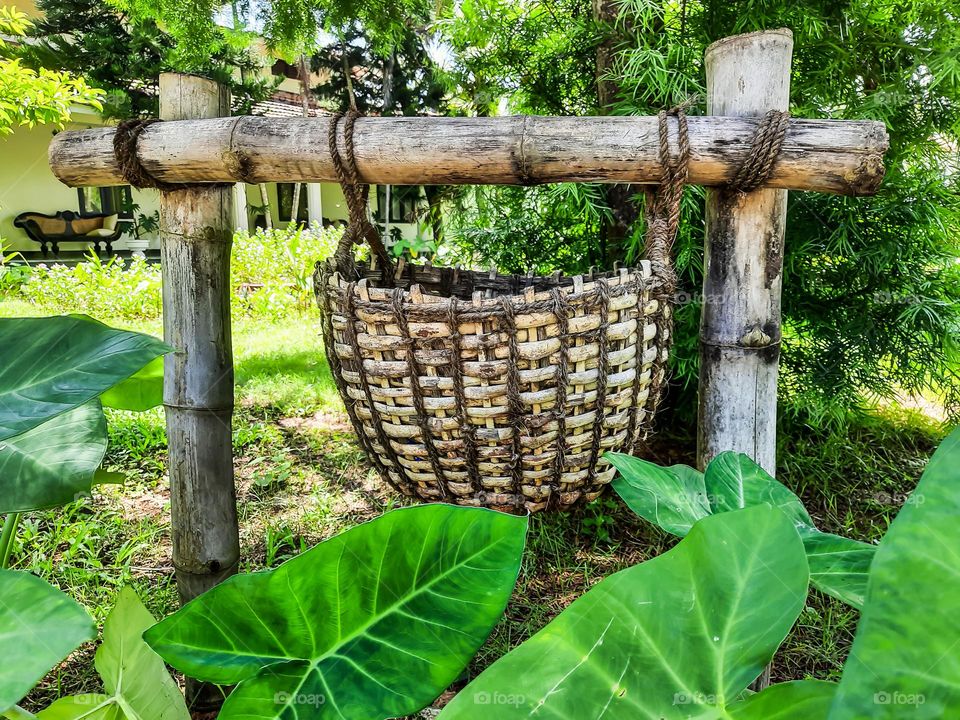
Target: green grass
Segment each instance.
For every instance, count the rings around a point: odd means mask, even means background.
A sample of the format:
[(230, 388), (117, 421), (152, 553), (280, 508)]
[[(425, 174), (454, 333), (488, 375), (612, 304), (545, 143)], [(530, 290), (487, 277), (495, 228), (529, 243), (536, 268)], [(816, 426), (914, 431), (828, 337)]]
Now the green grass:
[[(377, 479), (356, 443), (322, 354), (316, 316), (273, 322), (242, 320), (234, 329), (237, 389), (234, 441), (244, 571), (272, 567), (353, 524), (375, 516), (402, 502)], [(126, 486), (101, 486), (92, 497), (58, 510), (27, 515), (14, 550), (15, 566), (36, 572), (79, 599), (101, 623), (122, 585), (131, 582), (157, 617), (168, 613), (178, 605), (170, 558), (165, 434), (161, 410), (144, 413), (110, 411), (110, 446), (106, 465), (128, 475)], [(882, 536), (943, 432), (924, 417), (889, 411), (855, 420), (841, 431), (827, 432), (785, 420), (780, 447), (780, 479), (800, 494), (822, 529), (873, 542)], [(613, 495), (570, 514), (534, 516), (519, 586), (502, 620), (461, 683), (533, 633), (604, 576), (661, 553), (675, 541), (633, 515)], [(857, 623), (857, 612), (814, 592), (794, 631), (775, 660), (774, 679), (813, 677), (836, 679), (848, 651)], [(52, 673), (29, 699), (28, 708), (39, 709), (60, 694), (97, 691), (98, 683), (91, 661), (93, 648), (89, 645)], [(690, 462), (695, 443), (689, 428), (662, 433), (646, 452), (661, 462)], [(0, 315), (30, 314), (30, 306), (0, 303)], [(159, 322), (111, 323), (159, 334)]]

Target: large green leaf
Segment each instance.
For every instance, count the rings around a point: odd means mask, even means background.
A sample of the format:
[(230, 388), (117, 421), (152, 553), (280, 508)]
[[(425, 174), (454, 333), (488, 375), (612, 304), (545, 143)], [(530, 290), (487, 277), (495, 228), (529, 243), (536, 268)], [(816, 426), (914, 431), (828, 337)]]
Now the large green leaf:
[(81, 644), (94, 638), (96, 631), (93, 621), (84, 609), (66, 595), (42, 580), (30, 574), (18, 571), (0, 570), (0, 713), (11, 707), (30, 691), (43, 676)]
[(536, 718), (613, 719), (719, 717), (728, 703), (733, 703), (773, 656), (806, 602), (808, 574), (803, 546), (789, 519), (773, 507), (762, 506), (708, 517), (697, 523), (675, 548), (654, 559), (606, 578), (566, 609), (535, 636), (499, 660), (459, 693), (441, 714), (442, 720)]
[(101, 395), (101, 401), (104, 407), (134, 411), (144, 411), (161, 405), (163, 400), (164, 357), (160, 356), (151, 361), (133, 375), (121, 381)]
[(623, 454), (606, 452), (605, 457), (621, 472), (613, 482), (615, 489), (635, 513), (673, 535), (684, 537), (695, 523), (711, 513), (702, 473), (686, 466), (663, 467)]
[(196, 599), (146, 633), (145, 639), (167, 662), (188, 675), (217, 684), (239, 684), (225, 704), (220, 718), (342, 717), (366, 720), (400, 716), (422, 709), (455, 679), (502, 615), (518, 574), (527, 520), (488, 510), (434, 504), (397, 510), (336, 536), (273, 570), (232, 578)]
[(834, 597), (860, 610), (864, 605), (870, 568), (877, 551), (877, 546), (832, 534), (819, 532), (814, 528), (799, 528), (806, 549), (811, 576), (811, 583), (821, 591)]
[(876, 546), (836, 535), (819, 532), (799, 498), (781, 483), (776, 480), (745, 454), (727, 452), (719, 454), (708, 466), (705, 473), (704, 484), (714, 513), (765, 503), (778, 507), (794, 521), (806, 548), (812, 584), (820, 590), (857, 608), (862, 608), (865, 597), (869, 568), (877, 550)]
[(960, 580), (960, 428), (943, 441), (924, 472), (920, 482), (884, 537), (872, 566), (864, 609), (831, 713), (830, 720), (905, 718), (918, 720), (960, 718)]
[(43, 720), (103, 720), (124, 720), (124, 715), (119, 705), (111, 700), (109, 696), (101, 694), (82, 694), (60, 698), (39, 713), (37, 717)]
[(621, 473), (613, 482), (613, 487), (634, 512), (667, 531), (682, 537), (690, 526), (704, 516), (764, 504), (777, 507), (793, 520), (807, 550), (811, 583), (820, 590), (858, 608), (862, 608), (870, 564), (876, 551), (876, 546), (824, 532), (818, 530), (798, 497), (744, 454), (728, 452), (719, 455), (708, 465), (705, 475), (685, 466), (664, 468), (628, 455), (611, 453), (605, 455)]
[(46, 318), (0, 319), (0, 440), (19, 435), (61, 414), (86, 403), (139, 370), (150, 361), (171, 350), (163, 342), (148, 335), (111, 328), (86, 316), (62, 316)]
[(837, 687), (835, 683), (816, 680), (804, 680), (773, 685), (743, 701), (731, 705), (728, 709), (730, 720), (826, 720)]
[(106, 421), (98, 400), (93, 401), (57, 416), (23, 434), (0, 441), (0, 513), (17, 512), (59, 506), (73, 501), (88, 491), (95, 482), (95, 474), (105, 454), (107, 443)]
[(762, 504), (769, 504), (782, 510), (797, 526), (813, 527), (813, 522), (799, 498), (781, 483), (777, 481), (744, 453), (723, 452), (710, 462), (704, 474), (704, 483), (711, 509), (714, 514)]
[(189, 720), (190, 716), (179, 688), (167, 671), (163, 661), (142, 639), (142, 634), (156, 623), (131, 587), (126, 587), (121, 590), (117, 603), (104, 624), (103, 641), (95, 656), (95, 666), (103, 681), (106, 694), (69, 697), (58, 700), (40, 714), (41, 720), (110, 720), (114, 718), (130, 720)]

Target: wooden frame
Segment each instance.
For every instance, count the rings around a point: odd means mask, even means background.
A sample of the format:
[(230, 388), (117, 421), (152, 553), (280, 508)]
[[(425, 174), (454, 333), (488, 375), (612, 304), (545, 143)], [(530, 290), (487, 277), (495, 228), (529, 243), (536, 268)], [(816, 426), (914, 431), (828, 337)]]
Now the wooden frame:
[[(700, 463), (704, 463), (719, 450), (733, 449), (748, 453), (772, 472), (775, 467), (776, 378), (780, 331), (780, 287), (786, 189), (860, 195), (874, 193), (881, 182), (888, 139), (882, 122), (791, 119), (781, 150), (764, 187), (746, 194), (723, 189), (747, 157), (761, 114), (787, 108), (792, 42), (789, 29), (725, 38), (707, 51), (708, 109), (721, 115), (689, 118), (689, 182), (709, 186), (707, 208), (707, 274), (701, 332)], [(161, 194), (165, 337), (178, 351), (167, 359), (165, 396), (170, 442), (174, 552), (181, 592), (184, 601), (233, 572), (239, 555), (229, 427), (234, 394), (229, 310), (230, 188), (190, 186)], [(653, 117), (519, 117), (474, 118), (392, 117), (359, 119), (355, 131), (356, 160), (363, 181), (372, 184), (533, 184), (558, 182), (659, 183), (664, 172), (658, 156), (658, 120)], [(161, 113), (168, 122), (151, 125), (141, 134), (137, 153), (142, 166), (158, 180), (168, 183), (330, 182), (336, 179), (327, 142), (328, 120), (321, 118), (218, 117), (230, 112), (223, 91), (201, 77), (164, 75), (161, 79)], [(113, 128), (62, 132), (50, 143), (50, 168), (66, 185), (113, 185), (126, 183), (113, 153)]]
[[(658, 158), (658, 126), (657, 117), (547, 117), (515, 116), (476, 118), (414, 117), (360, 118), (354, 126), (357, 166), (366, 183), (402, 185), (472, 184), (527, 185), (558, 182), (657, 183), (663, 173)], [(239, 117), (159, 123), (144, 129), (138, 144), (140, 161), (156, 178), (169, 183), (226, 182), (336, 182), (327, 142), (329, 119)], [(882, 158), (889, 141), (884, 127), (880, 122), (794, 119), (790, 123), (779, 159), (768, 182), (769, 187), (858, 195), (875, 193), (884, 173)], [(727, 183), (748, 155), (757, 117), (689, 117), (691, 153), (689, 183), (711, 186)], [(113, 156), (113, 127), (59, 133), (50, 144), (49, 159), (52, 172), (67, 185), (113, 185), (125, 182)]]

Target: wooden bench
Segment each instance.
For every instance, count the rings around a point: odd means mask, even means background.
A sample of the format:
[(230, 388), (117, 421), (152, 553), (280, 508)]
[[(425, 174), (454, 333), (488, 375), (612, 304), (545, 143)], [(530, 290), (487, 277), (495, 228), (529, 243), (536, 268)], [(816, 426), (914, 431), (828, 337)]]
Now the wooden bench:
[(48, 256), (48, 246), (52, 247), (54, 256), (59, 255), (59, 242), (90, 242), (99, 253), (101, 243), (107, 255), (112, 255), (112, 243), (120, 237), (122, 230), (117, 215), (98, 214), (82, 215), (69, 210), (58, 212), (52, 215), (35, 212), (20, 213), (14, 220), (14, 225), (24, 230), (31, 239), (39, 243), (44, 256)]

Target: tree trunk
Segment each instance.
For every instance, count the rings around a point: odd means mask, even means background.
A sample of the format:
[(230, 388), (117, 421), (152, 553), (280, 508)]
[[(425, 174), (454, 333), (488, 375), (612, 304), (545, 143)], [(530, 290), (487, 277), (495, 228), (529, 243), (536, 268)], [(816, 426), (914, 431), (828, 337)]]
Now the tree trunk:
[[(229, 267), (232, 238), (232, 188), (223, 186), (210, 188), (189, 187), (161, 193), (160, 202), (164, 340), (176, 350), (164, 359), (164, 401), (168, 439), (168, 468), (170, 481), (173, 560), (181, 603), (185, 604), (237, 571), (240, 551), (232, 452), (233, 370), (230, 313)], [(194, 75), (161, 74), (160, 115), (167, 120), (219, 117), (230, 113), (229, 91), (214, 82)], [(195, 710), (218, 706), (221, 695), (215, 687), (188, 681), (188, 700)]]
[[(641, 188), (631, 184), (616, 184), (603, 188), (605, 202), (611, 213), (611, 218), (601, 230), (602, 243), (601, 264), (608, 268), (624, 257), (626, 240), (640, 215), (640, 207), (634, 198), (641, 192)], [(617, 17), (622, 5), (615, 0), (592, 0), (594, 19), (605, 34), (596, 51), (596, 80), (598, 107), (601, 114), (608, 115), (612, 113), (619, 89), (618, 84), (611, 74), (614, 68), (615, 48), (621, 38), (616, 28)]]
[(353, 109), (357, 109), (356, 100), (353, 84), (352, 68), (350, 64), (348, 55), (349, 47), (345, 35), (341, 35), (341, 41), (342, 55), (341, 59), (347, 97), (348, 107)]
[(434, 185), (425, 185), (424, 190), (428, 204), (428, 211), (429, 221), (435, 243), (439, 246), (443, 241), (444, 233), (443, 217), (442, 215), (443, 187)]
[[(302, 110), (302, 114), (304, 118), (310, 118), (310, 78), (309, 69), (305, 55), (301, 54), (298, 59), (297, 66), (300, 85), (300, 94)], [(291, 216), (290, 220), (296, 226), (299, 222), (299, 210), (301, 191), (301, 183), (294, 183)]]
[(383, 97), (382, 107), (383, 115), (385, 116), (394, 114), (393, 83), (393, 76), (396, 56), (392, 51), (388, 58), (384, 61), (383, 70), (383, 89), (382, 93)]
[(261, 207), (263, 208), (265, 221), (265, 225), (268, 230), (273, 228), (272, 214), (269, 199), (268, 189), (266, 183), (260, 182), (258, 185), (261, 201)]

